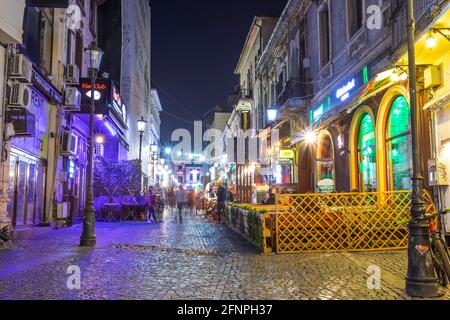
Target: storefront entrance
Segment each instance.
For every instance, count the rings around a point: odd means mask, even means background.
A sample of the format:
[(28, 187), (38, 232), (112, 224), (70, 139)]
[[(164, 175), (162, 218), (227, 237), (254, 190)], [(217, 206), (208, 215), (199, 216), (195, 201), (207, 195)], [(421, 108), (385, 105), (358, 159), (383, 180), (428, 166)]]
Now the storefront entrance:
[(328, 133), (324, 133), (321, 138), (319, 143), (316, 164), (317, 162), (316, 175), (316, 193), (327, 193), (334, 192), (336, 184), (335, 179), (335, 168), (334, 147), (331, 135)]
[(20, 156), (16, 154), (11, 154), (10, 161), (10, 166), (8, 196), (8, 214), (11, 218), (14, 226), (36, 225), (42, 223), (44, 219), (45, 180), (46, 170), (46, 165), (37, 159), (32, 157)]

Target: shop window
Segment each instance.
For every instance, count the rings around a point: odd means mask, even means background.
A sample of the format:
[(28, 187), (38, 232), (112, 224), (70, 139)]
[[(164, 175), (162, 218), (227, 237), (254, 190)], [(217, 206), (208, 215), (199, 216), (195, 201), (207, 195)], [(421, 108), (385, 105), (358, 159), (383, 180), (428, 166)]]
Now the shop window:
[(388, 175), (388, 184), (390, 190), (411, 190), (412, 159), (412, 150), (410, 109), (406, 97), (400, 96), (393, 101), (389, 114), (386, 129), (386, 144)]
[(374, 123), (372, 118), (369, 114), (365, 114), (361, 121), (358, 140), (358, 161), (359, 183), (359, 191), (364, 192), (375, 192), (377, 188), (376, 171), (376, 155), (375, 134)]

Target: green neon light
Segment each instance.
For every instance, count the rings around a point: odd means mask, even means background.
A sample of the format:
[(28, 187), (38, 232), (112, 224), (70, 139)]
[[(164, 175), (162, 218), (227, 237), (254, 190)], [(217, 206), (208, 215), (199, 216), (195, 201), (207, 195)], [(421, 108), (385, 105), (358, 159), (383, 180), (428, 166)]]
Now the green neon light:
[(363, 70), (363, 78), (364, 84), (367, 84), (369, 81), (368, 69), (367, 65), (364, 65)]

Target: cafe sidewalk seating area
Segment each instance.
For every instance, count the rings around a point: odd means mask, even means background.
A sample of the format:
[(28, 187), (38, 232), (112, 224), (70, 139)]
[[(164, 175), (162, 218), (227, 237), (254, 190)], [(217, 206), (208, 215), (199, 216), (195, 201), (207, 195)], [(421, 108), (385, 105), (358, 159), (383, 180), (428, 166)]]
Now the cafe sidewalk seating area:
[[(263, 253), (343, 252), (350, 251), (361, 251), (405, 249), (407, 245), (408, 234), (407, 225), (410, 218), (411, 191), (391, 191), (393, 192), (302, 194), (297, 195), (287, 194), (276, 195), (276, 206), (246, 205), (228, 204), (226, 209), (225, 220), (226, 225), (258, 248)], [(431, 196), (425, 191), (426, 209), (427, 214), (432, 214), (436, 211)]]
[(96, 220), (103, 222), (115, 222), (133, 220), (138, 221), (142, 221), (146, 220), (146, 213), (145, 200), (144, 196), (139, 195), (137, 196), (124, 195), (119, 197), (100, 196), (95, 199), (94, 205), (96, 213)]

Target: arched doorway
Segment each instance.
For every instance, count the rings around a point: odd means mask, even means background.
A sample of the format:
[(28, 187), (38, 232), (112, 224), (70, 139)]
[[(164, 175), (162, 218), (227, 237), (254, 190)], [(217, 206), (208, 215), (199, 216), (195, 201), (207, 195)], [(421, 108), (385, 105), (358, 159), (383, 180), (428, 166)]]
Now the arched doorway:
[(377, 152), (377, 175), (378, 191), (399, 190), (411, 190), (411, 179), (412, 163), (410, 109), (408, 101), (408, 93), (406, 87), (398, 85), (393, 87), (386, 92), (381, 101), (376, 123), (376, 140), (378, 145)]
[(336, 184), (335, 177), (335, 167), (334, 146), (331, 134), (327, 130), (321, 134), (318, 146), (316, 164), (317, 162), (316, 173), (316, 192), (325, 193), (334, 192)]
[(404, 96), (399, 96), (393, 101), (386, 124), (386, 141), (387, 179), (388, 190), (411, 190), (412, 163), (412, 154), (411, 121), (410, 110), (408, 102)]
[(376, 156), (375, 133), (374, 121), (369, 114), (365, 114), (361, 121), (358, 138), (358, 162), (359, 182), (360, 192), (375, 192), (377, 187), (376, 178)]
[(350, 152), (351, 156), (350, 163), (351, 187), (351, 191), (368, 192), (373, 192), (377, 191), (377, 158), (376, 160), (377, 151), (375, 133), (375, 124), (372, 110), (367, 106), (363, 106), (358, 109), (353, 118), (350, 133)]

